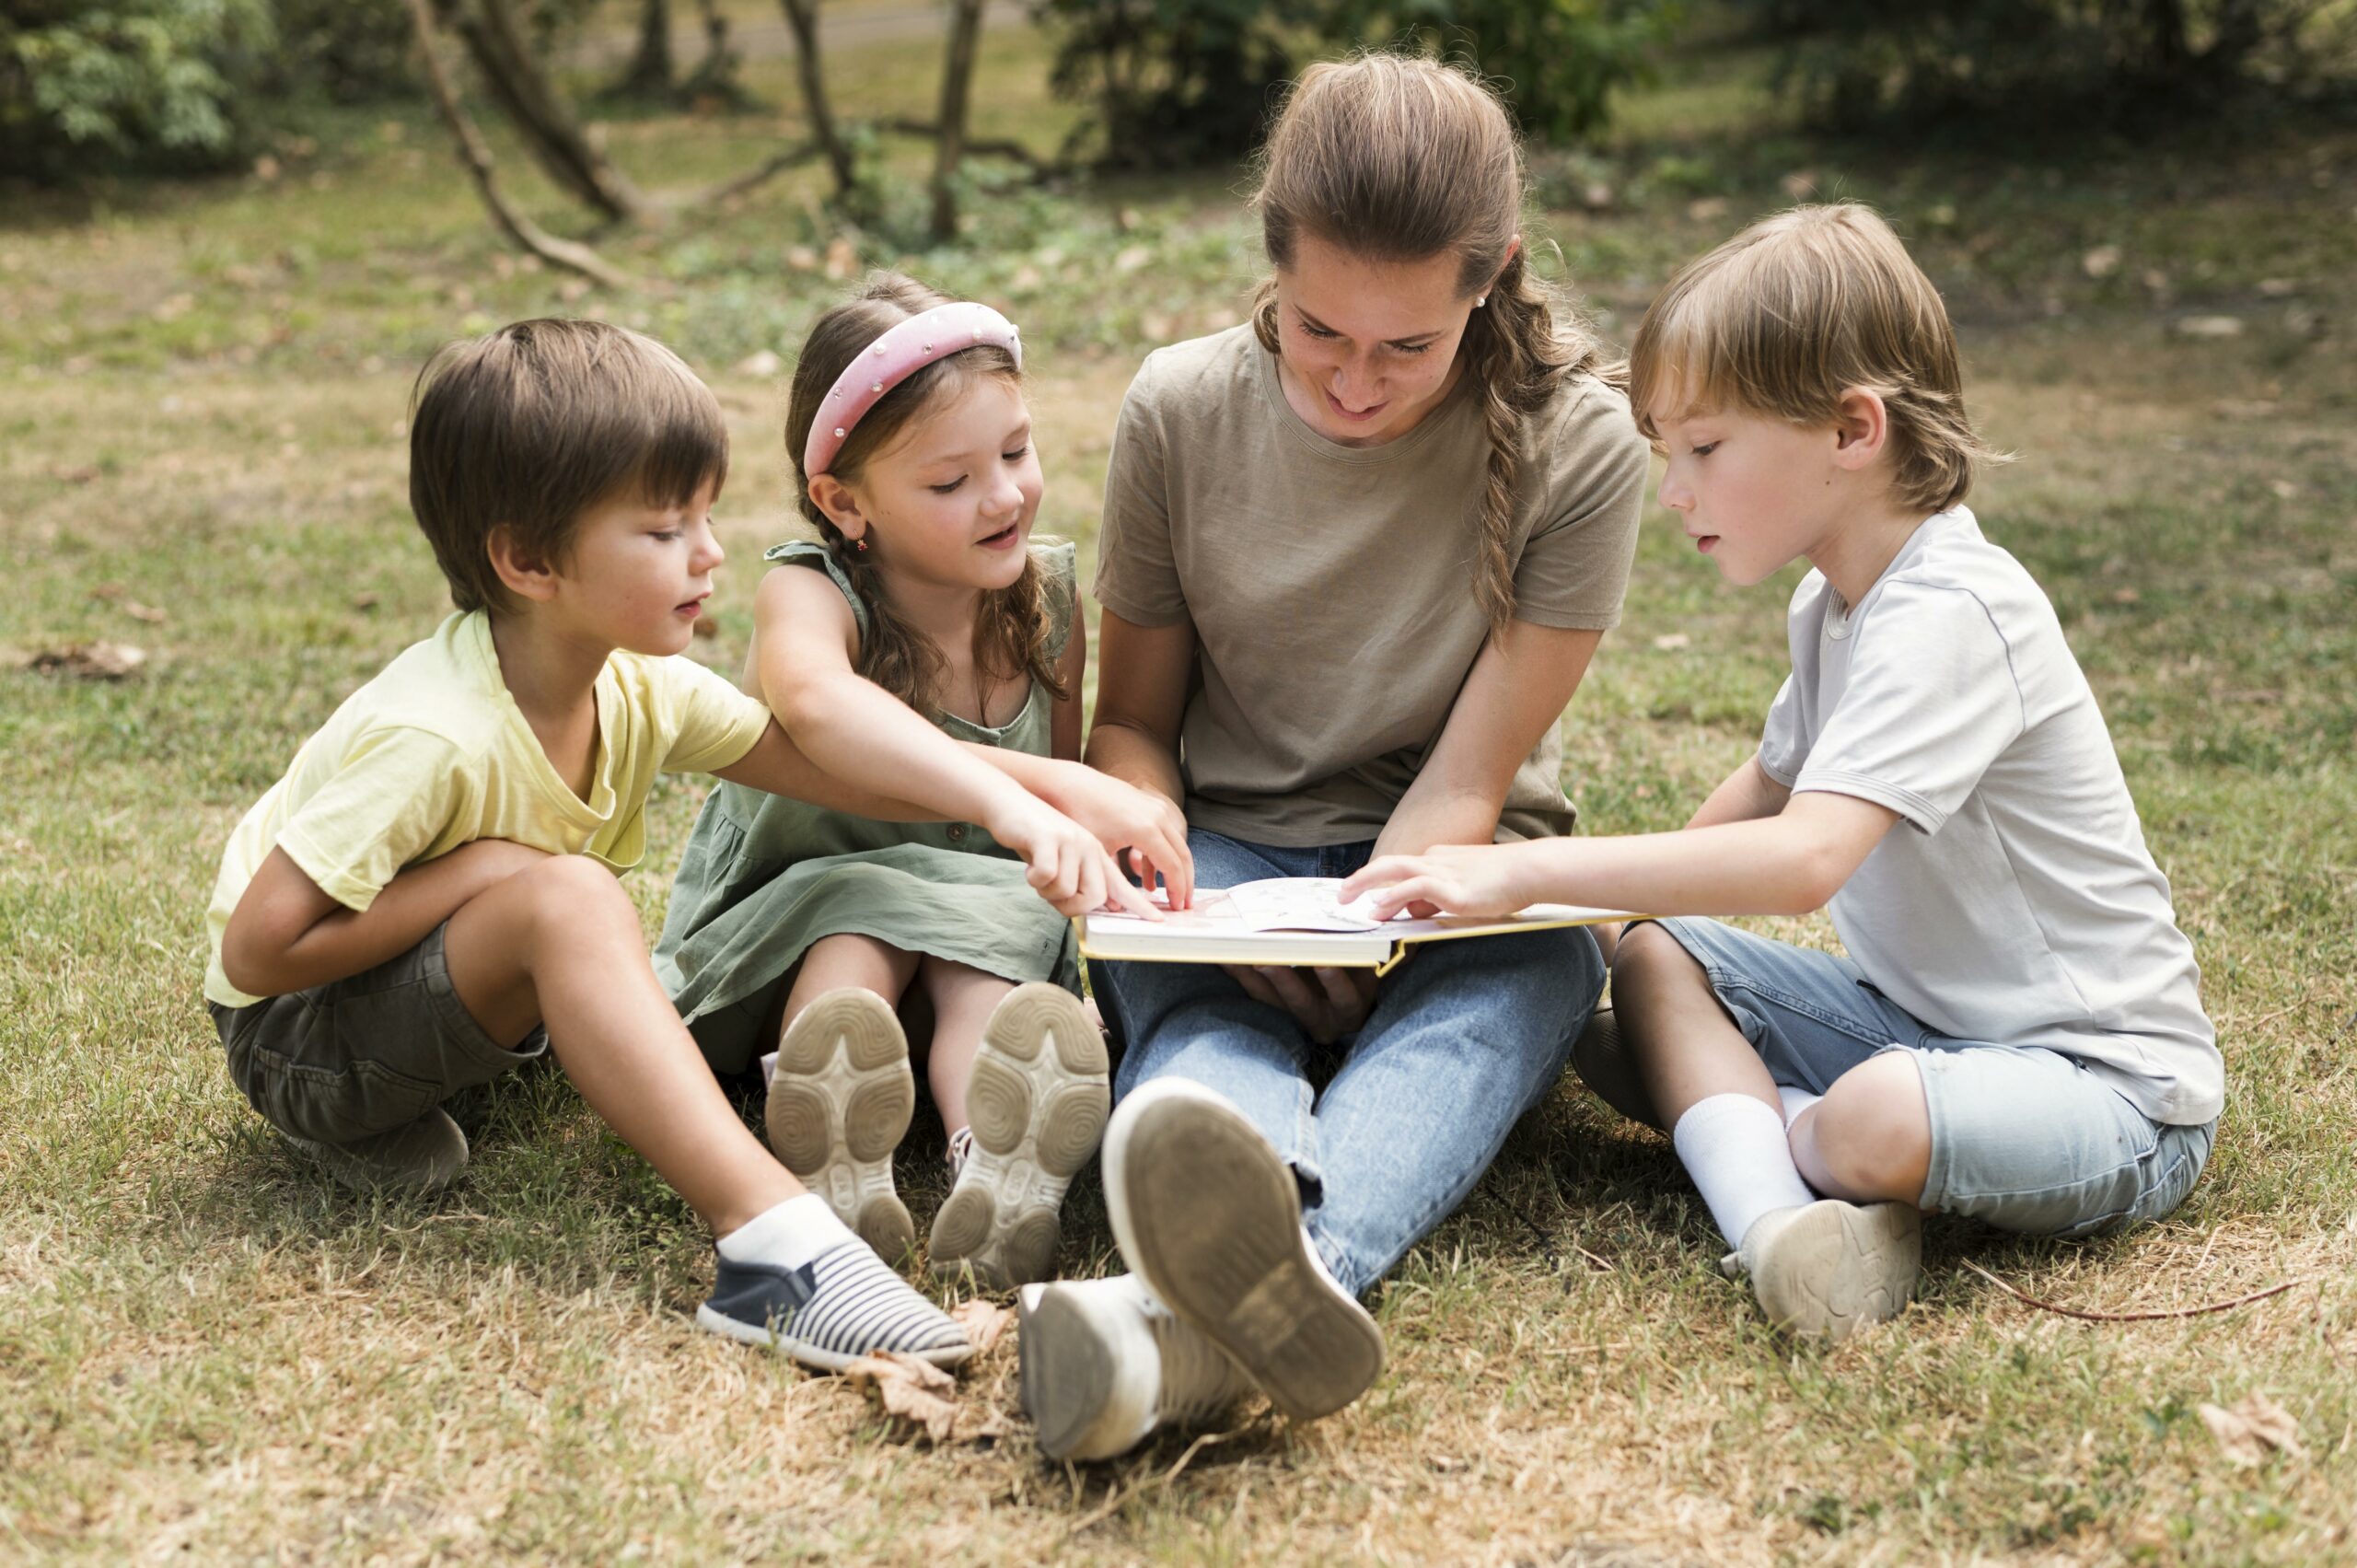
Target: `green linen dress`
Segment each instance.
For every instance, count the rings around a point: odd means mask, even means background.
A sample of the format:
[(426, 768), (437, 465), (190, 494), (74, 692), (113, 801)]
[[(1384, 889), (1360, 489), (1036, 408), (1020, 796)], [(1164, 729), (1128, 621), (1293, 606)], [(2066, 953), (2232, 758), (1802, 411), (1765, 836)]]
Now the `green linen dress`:
[[(784, 987), (807, 948), (830, 934), (861, 933), (900, 948), (963, 963), (1016, 982), (1049, 981), (1079, 991), (1076, 948), (1071, 924), (1028, 886), (1024, 863), (973, 823), (891, 823), (857, 817), (724, 782), (708, 796), (685, 848), (655, 957), (656, 970), (709, 1062), (718, 1073), (739, 1073), (776, 1043), (768, 1036)], [(1050, 755), (1052, 694), (1035, 682), (1019, 714), (997, 729), (943, 714), (935, 723), (954, 738)], [(1049, 654), (1059, 656), (1068, 638), (1075, 595), (1074, 546), (1062, 541), (1035, 545), (1051, 623)], [(868, 611), (825, 545), (799, 540), (769, 550), (768, 561), (825, 571), (850, 601), (861, 636), (868, 634)]]

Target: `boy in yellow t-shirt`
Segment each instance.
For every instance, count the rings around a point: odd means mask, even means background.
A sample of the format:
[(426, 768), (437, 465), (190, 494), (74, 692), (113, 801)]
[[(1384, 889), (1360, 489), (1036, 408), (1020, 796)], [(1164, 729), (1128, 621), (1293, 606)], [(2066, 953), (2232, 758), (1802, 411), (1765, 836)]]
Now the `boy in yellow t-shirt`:
[[(679, 359), (650, 339), (595, 321), (532, 320), (446, 349), (423, 374), (412, 411), (412, 503), (460, 610), (344, 702), (231, 835), (208, 913), (207, 996), (236, 1085), (271, 1123), (348, 1185), (433, 1191), (457, 1177), (469, 1151), (441, 1100), (552, 1049), (585, 1099), (680, 1192), (717, 1237), (717, 1281), (700, 1324), (829, 1369), (881, 1348), (951, 1365), (971, 1353), (961, 1330), (903, 1283), (754, 1138), (723, 1095), (654, 974), (636, 912), (616, 878), (643, 855), (644, 802), (656, 772), (698, 772), (873, 817), (923, 817), (915, 807), (853, 792), (810, 765), (756, 699), (683, 657), (722, 555), (707, 514), (726, 475), (727, 435), (716, 400)], [(1050, 900), (1072, 894), (1050, 870), (1104, 852), (1078, 826), (1017, 789), (983, 825), (1025, 854)]]

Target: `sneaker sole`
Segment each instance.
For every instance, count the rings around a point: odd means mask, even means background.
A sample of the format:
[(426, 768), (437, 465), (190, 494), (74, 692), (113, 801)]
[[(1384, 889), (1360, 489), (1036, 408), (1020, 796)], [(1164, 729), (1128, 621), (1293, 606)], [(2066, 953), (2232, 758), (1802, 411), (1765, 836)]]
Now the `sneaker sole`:
[(1378, 1376), (1385, 1358), (1382, 1331), (1362, 1307), (1341, 1292), (1313, 1259), (1304, 1233), (1295, 1179), (1263, 1136), (1231, 1106), (1183, 1081), (1165, 1079), (1132, 1095), (1107, 1136), (1105, 1175), (1109, 1217), (1123, 1258), (1173, 1313), (1212, 1339), (1289, 1418), (1309, 1421), (1356, 1400)]
[[(694, 1319), (700, 1328), (749, 1345), (781, 1352), (798, 1364), (829, 1373), (840, 1374), (863, 1357), (827, 1351), (770, 1330), (748, 1325), (703, 1305), (698, 1307)], [(973, 1356), (971, 1346), (935, 1351), (904, 1353), (945, 1368), (958, 1365)]]
[(1039, 1448), (1050, 1459), (1101, 1459), (1129, 1451), (1151, 1426), (1153, 1387), (1145, 1373), (1154, 1351), (1142, 1325), (1115, 1323), (1071, 1292), (1035, 1286), (1018, 1295), (1019, 1392), (1022, 1409), (1034, 1423)]
[(1911, 1297), (1921, 1267), (1921, 1216), (1910, 1204), (1886, 1202), (1860, 1205), (1824, 1199), (1794, 1216), (1752, 1271), (1753, 1289), (1772, 1323), (1788, 1334), (1838, 1344), (1866, 1325), (1894, 1318)]
[(894, 1012), (880, 997), (862, 989), (847, 988), (825, 993), (810, 1003), (784, 1031), (764, 1114), (771, 1145), (782, 1162), (884, 1260), (898, 1265), (914, 1248), (914, 1225), (894, 1186), (891, 1158), (912, 1119), (915, 1093), (904, 1033)]
[(1095, 1154), (1110, 1111), (1109, 1063), (1101, 1036), (1076, 998), (1058, 986), (1037, 982), (1016, 987), (993, 1009), (975, 1060), (968, 1097), (974, 1146), (957, 1185), (935, 1216), (927, 1247), (933, 1272), (950, 1277), (968, 1271), (991, 1289), (1005, 1289), (1051, 1277), (1061, 1237), (1060, 1208), (1072, 1179)]

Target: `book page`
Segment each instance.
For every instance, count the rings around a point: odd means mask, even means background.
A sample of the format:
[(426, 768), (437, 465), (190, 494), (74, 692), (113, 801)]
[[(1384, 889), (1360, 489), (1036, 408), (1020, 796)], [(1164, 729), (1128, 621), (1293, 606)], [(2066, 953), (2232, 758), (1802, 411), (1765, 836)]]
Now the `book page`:
[(1337, 898), (1342, 882), (1337, 878), (1290, 877), (1264, 879), (1238, 885), (1225, 890), (1238, 917), (1247, 928), (1256, 931), (1286, 931), (1358, 932), (1376, 930), (1381, 923), (1364, 913), (1364, 900), (1346, 906)]

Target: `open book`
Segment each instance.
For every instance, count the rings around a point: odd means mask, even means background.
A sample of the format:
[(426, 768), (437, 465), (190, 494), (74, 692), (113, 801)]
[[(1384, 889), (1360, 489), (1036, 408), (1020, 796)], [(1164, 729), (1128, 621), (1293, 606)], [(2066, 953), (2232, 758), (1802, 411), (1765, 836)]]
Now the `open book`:
[(1274, 878), (1197, 892), (1191, 908), (1169, 912), (1158, 923), (1118, 912), (1094, 912), (1078, 919), (1080, 951), (1086, 958), (1131, 960), (1368, 968), (1386, 974), (1417, 943), (1578, 925), (1631, 918), (1632, 912), (1561, 904), (1534, 904), (1509, 916), (1371, 919), (1361, 903), (1343, 905), (1336, 899), (1341, 881), (1329, 878)]

